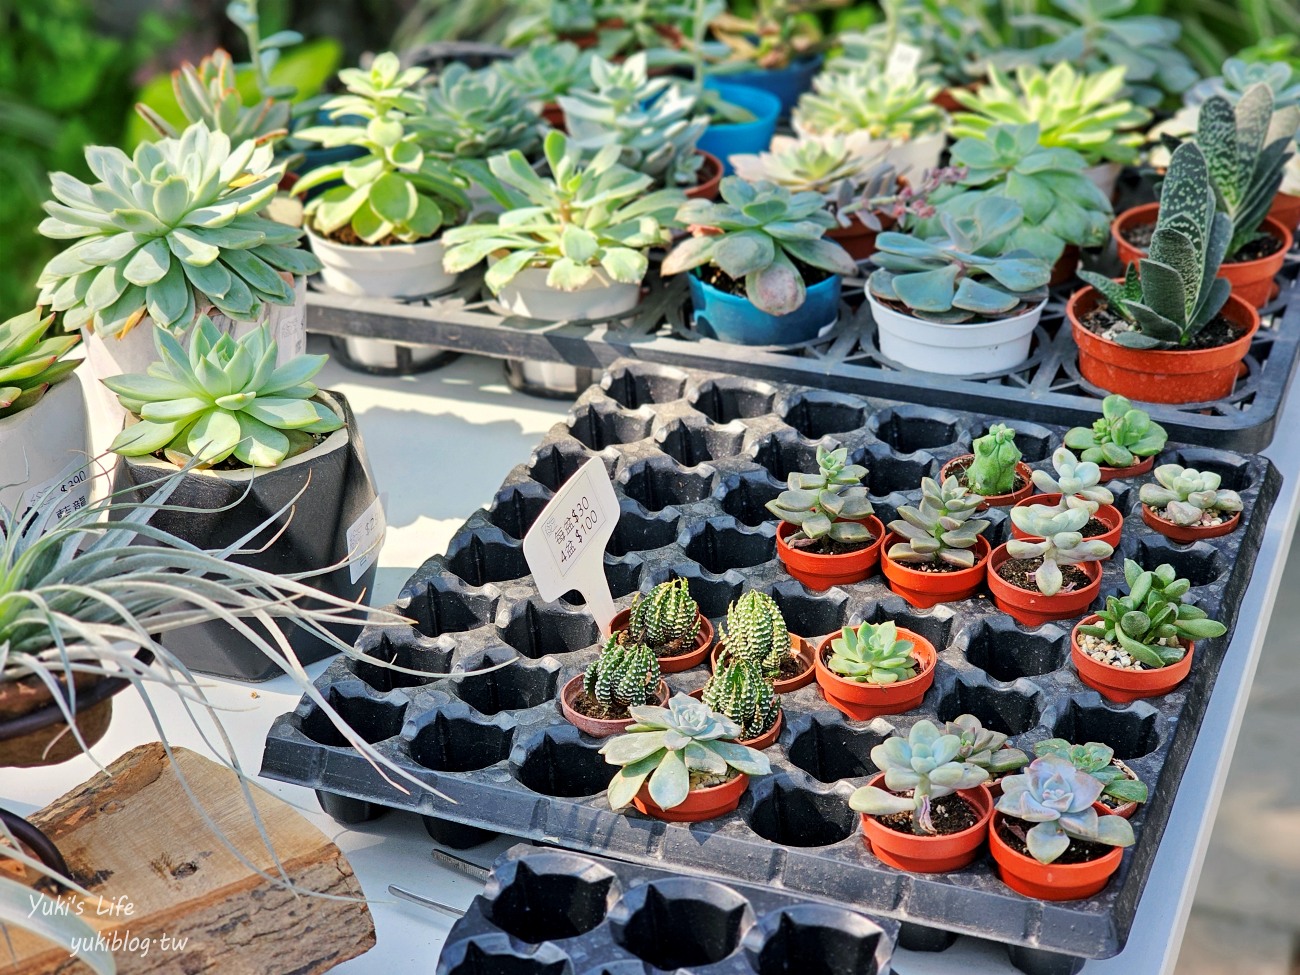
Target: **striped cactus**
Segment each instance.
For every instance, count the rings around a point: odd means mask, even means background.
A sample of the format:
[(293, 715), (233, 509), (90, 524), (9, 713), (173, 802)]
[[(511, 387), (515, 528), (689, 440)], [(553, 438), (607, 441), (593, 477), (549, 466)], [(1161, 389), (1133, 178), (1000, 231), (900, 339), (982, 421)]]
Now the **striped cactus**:
[(781, 705), (770, 680), (766, 677), (761, 667), (744, 659), (737, 659), (719, 668), (703, 689), (703, 702), (711, 711), (725, 716), (741, 726), (740, 740), (752, 739), (770, 730), (781, 716)]
[(630, 641), (622, 644), (616, 634), (606, 644), (599, 657), (592, 662), (585, 674), (583, 684), (585, 692), (607, 709), (618, 710), (651, 703), (660, 680), (660, 670), (657, 658), (652, 650), (643, 643)]
[(772, 597), (756, 590), (745, 593), (728, 608), (724, 640), (726, 660), (742, 659), (759, 666), (767, 679), (774, 679), (779, 675), (782, 659), (791, 653), (791, 639), (781, 611)]
[(629, 633), (654, 649), (679, 648), (694, 641), (700, 629), (698, 606), (690, 594), (685, 579), (677, 578), (657, 585), (647, 594), (638, 594), (632, 604), (629, 625)]

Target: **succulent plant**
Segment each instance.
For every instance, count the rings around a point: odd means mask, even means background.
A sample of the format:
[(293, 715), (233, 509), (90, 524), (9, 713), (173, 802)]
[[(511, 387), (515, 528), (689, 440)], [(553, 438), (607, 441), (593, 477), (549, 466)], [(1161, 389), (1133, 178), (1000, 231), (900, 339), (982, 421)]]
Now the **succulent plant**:
[(1201, 524), (1207, 515), (1221, 514), (1225, 518), (1242, 510), (1242, 500), (1237, 492), (1220, 488), (1221, 476), (1212, 472), (1202, 472), (1175, 464), (1166, 464), (1155, 467), (1153, 474), (1157, 483), (1142, 484), (1139, 494), (1140, 501), (1176, 525), (1191, 526)]
[(728, 158), (736, 174), (747, 182), (769, 181), (794, 193), (815, 192), (829, 199), (835, 199), (845, 183), (853, 192), (865, 184), (875, 171), (884, 173), (889, 183), (882, 189), (892, 189), (896, 180), (892, 169), (883, 159), (867, 160), (852, 150), (841, 136), (832, 136), (822, 140), (801, 140), (793, 137), (776, 135), (768, 150), (757, 154), (737, 154)]
[(1023, 767), (1031, 760), (1022, 750), (1008, 745), (1008, 735), (984, 727), (976, 715), (964, 714), (945, 724), (944, 733), (957, 736), (961, 744), (956, 757), (968, 764), (984, 769), (992, 777), (1000, 776)]
[(1066, 759), (1076, 768), (1095, 778), (1103, 784), (1102, 794), (1123, 803), (1133, 802), (1140, 803), (1146, 802), (1149, 794), (1147, 786), (1139, 780), (1129, 777), (1114, 761), (1114, 750), (1103, 743), (1089, 742), (1082, 745), (1074, 745), (1062, 738), (1052, 738), (1035, 743), (1034, 750), (1036, 756), (1054, 755)]
[(914, 641), (899, 638), (896, 624), (892, 620), (877, 624), (864, 622), (856, 628), (846, 626), (831, 644), (832, 653), (825, 665), (834, 673), (848, 680), (879, 685), (886, 685), (915, 678), (918, 674), (918, 662), (913, 653)]
[(823, 44), (823, 38), (816, 16), (819, 12), (838, 7), (841, 0), (758, 0), (752, 6), (752, 14), (745, 17), (729, 9), (710, 19), (709, 26), (714, 37), (728, 48), (730, 59), (762, 69), (786, 68), (792, 61), (815, 54)]
[(273, 467), (316, 443), (314, 436), (342, 428), (343, 420), (332, 409), (315, 399), (318, 389), (311, 381), (328, 359), (322, 355), (302, 355), (276, 367), (278, 349), (269, 325), (258, 326), (237, 339), (220, 331), (206, 316), (199, 316), (188, 355), (173, 335), (162, 329), (153, 330), (159, 360), (144, 374), (125, 374), (104, 380), (126, 410), (141, 420), (126, 427), (109, 447), (122, 456), (137, 457), (161, 452), (179, 466), (193, 460), (200, 466), (214, 466), (232, 457), (251, 467)]
[(39, 226), (46, 237), (75, 241), (46, 265), (38, 281), (40, 304), (63, 314), (62, 323), (67, 330), (85, 326), (119, 337), (135, 327), (147, 313), (156, 325), (179, 331), (187, 330), (207, 303), (236, 321), (256, 321), (265, 303), (292, 305), (295, 290), (279, 273), (310, 274), (320, 269), (319, 261), (296, 246), (302, 232), (258, 215), (276, 191), (283, 169), (272, 165), (272, 147), (245, 142), (232, 148), (230, 138), (195, 122), (178, 137), (139, 144), (131, 157), (114, 147), (86, 147), (86, 162), (98, 181), (90, 186), (63, 172), (50, 175), (56, 201), (44, 204), (48, 216)]
[(848, 463), (848, 448), (842, 447), (832, 450), (818, 444), (816, 457), (820, 472), (814, 475), (795, 472), (789, 475), (787, 489), (766, 505), (768, 511), (787, 523), (797, 526), (798, 530), (789, 537), (790, 542), (825, 539), (843, 544), (863, 543), (873, 540), (870, 532), (858, 522), (872, 514), (874, 509), (861, 482), (868, 472), (864, 466)]
[(1045, 300), (1052, 268), (1031, 252), (1011, 245), (1024, 216), (1020, 207), (1005, 199), (987, 196), (966, 216), (942, 213), (937, 220), (945, 236), (925, 238), (918, 235), (889, 232), (881, 233), (876, 240), (877, 251), (873, 258), (878, 267), (869, 278), (869, 290), (878, 300), (903, 305), (910, 314), (927, 321), (953, 323), (1001, 317)]
[(653, 700), (657, 691), (661, 677), (658, 659), (650, 647), (636, 640), (621, 641), (617, 634), (609, 639), (598, 657), (588, 666), (583, 679), (583, 690), (607, 710), (620, 712)]
[(889, 529), (904, 539), (891, 546), (886, 555), (893, 560), (904, 563), (942, 562), (962, 568), (972, 568), (977, 561), (975, 548), (980, 535), (991, 522), (973, 517), (984, 498), (969, 491), (954, 477), (949, 476), (941, 484), (928, 477), (921, 480), (922, 500), (919, 507), (904, 505), (896, 509), (900, 518), (890, 523)]
[(1064, 438), (1065, 446), (1075, 451), (1080, 451), (1082, 460), (1113, 468), (1126, 468), (1136, 465), (1140, 459), (1158, 454), (1167, 442), (1167, 434), (1163, 427), (1152, 420), (1147, 412), (1134, 407), (1128, 399), (1117, 394), (1105, 396), (1102, 402), (1102, 416), (1089, 427), (1078, 427), (1068, 430)]
[(906, 740), (899, 736), (890, 737), (871, 751), (871, 760), (884, 774), (885, 789), (873, 786), (860, 787), (850, 796), (849, 805), (854, 811), (873, 816), (885, 816), (910, 812), (914, 834), (933, 835), (938, 832), (931, 819), (932, 801), (958, 791), (973, 788), (990, 778), (986, 770), (959, 758), (962, 742), (956, 734), (944, 734), (929, 720), (923, 719), (913, 725)]
[(1184, 104), (1198, 107), (1211, 97), (1219, 95), (1235, 103), (1252, 87), (1258, 84), (1266, 84), (1271, 91), (1275, 108), (1279, 109), (1292, 106), (1300, 106), (1300, 80), (1293, 65), (1285, 61), (1247, 61), (1240, 58), (1228, 58), (1223, 63), (1221, 76), (1200, 80), (1185, 93)]
[(61, 380), (77, 367), (81, 360), (65, 358), (79, 344), (79, 334), (50, 334), (55, 318), (53, 314), (42, 316), (40, 309), (35, 309), (9, 319), (0, 325), (0, 419), (5, 419), (35, 405), (53, 384)]
[(1034, 824), (1025, 834), (1025, 843), (1031, 857), (1043, 863), (1055, 862), (1069, 847), (1071, 839), (1115, 847), (1132, 846), (1134, 834), (1128, 821), (1119, 816), (1098, 814), (1093, 807), (1103, 789), (1102, 783), (1091, 775), (1077, 768), (1067, 759), (1055, 754), (1048, 754), (1034, 760), (1023, 773), (1002, 779), (1003, 791), (995, 807), (1003, 815)]
[(756, 590), (748, 590), (729, 606), (722, 641), (721, 662), (743, 659), (759, 666), (768, 679), (779, 677), (782, 660), (792, 653), (792, 641), (781, 611), (771, 596)]
[(685, 579), (677, 578), (656, 585), (648, 594), (637, 594), (631, 607), (628, 630), (631, 637), (656, 649), (689, 646), (695, 639), (701, 628), (697, 603), (691, 596)]
[(549, 179), (535, 172), (517, 149), (490, 159), (487, 165), (499, 182), (493, 193), (507, 209), (494, 224), (472, 224), (448, 230), (442, 237), (448, 248), (443, 263), (448, 273), (460, 272), (494, 255), (502, 255), (485, 273), (485, 283), (496, 294), (526, 267), (548, 267), (547, 286), (571, 292), (587, 285), (601, 268), (614, 282), (639, 284), (648, 270), (648, 249), (669, 242), (669, 233), (664, 225), (683, 198), (676, 190), (649, 191), (653, 180), (618, 164), (619, 147), (610, 145), (585, 162), (571, 152), (565, 134), (552, 130), (545, 139), (545, 158), (551, 174)]
[(421, 90), (423, 106), (417, 117), (421, 132), (421, 145), (426, 151), (460, 167), (467, 160), (484, 160), (499, 153), (517, 151), (530, 158), (536, 154), (545, 127), (529, 99), (492, 67), (472, 70), (460, 62), (453, 62), (442, 71), (435, 84)]
[(1051, 460), (1056, 473), (1055, 477), (1045, 471), (1035, 470), (1032, 475), (1033, 484), (1044, 494), (1060, 494), (1062, 498), (1061, 507), (1086, 509), (1090, 516), (1094, 515), (1100, 506), (1113, 503), (1114, 494), (1100, 483), (1101, 472), (1098, 464), (1091, 461), (1081, 461), (1068, 447), (1062, 446), (1053, 451)]
[(873, 65), (863, 65), (846, 70), (821, 72), (813, 79), (813, 90), (801, 96), (792, 115), (792, 122), (797, 133), (818, 137), (863, 135), (873, 141), (907, 141), (943, 129), (947, 114), (932, 101), (939, 91), (939, 84), (904, 72), (893, 74), (879, 70)]
[(625, 734), (611, 739), (599, 750), (609, 764), (619, 766), (606, 792), (611, 809), (620, 809), (629, 804), (648, 780), (648, 797), (661, 809), (672, 809), (685, 801), (692, 788), (723, 783), (735, 774), (764, 775), (770, 771), (769, 759), (760, 752), (736, 742), (743, 729), (731, 719), (713, 712), (704, 704), (683, 694), (673, 695), (666, 708), (634, 705), (629, 710), (634, 721)]
[(740, 726), (739, 740), (753, 739), (767, 732), (775, 725), (781, 714), (781, 704), (770, 679), (765, 675), (761, 667), (744, 659), (737, 659), (720, 666), (703, 687), (702, 701), (711, 710), (726, 717)]
[(522, 97), (533, 102), (549, 103), (588, 82), (595, 52), (581, 49), (567, 40), (555, 43), (535, 45), (513, 58), (496, 62), (494, 68)]
[(1016, 430), (1001, 423), (990, 426), (985, 435), (974, 440), (972, 444), (974, 458), (964, 472), (968, 487), (975, 493), (986, 497), (1011, 493), (1015, 490), (1017, 478), (1016, 468), (1023, 455), (1015, 443)]
[(1083, 508), (1056, 508), (1044, 505), (1011, 508), (1012, 523), (1032, 539), (1011, 539), (1006, 543), (1008, 556), (1018, 561), (1042, 560), (1034, 575), (1035, 582), (1040, 593), (1048, 597), (1059, 593), (1065, 582), (1060, 566), (1105, 560), (1113, 554), (1113, 546), (1099, 539), (1086, 539), (1080, 532), (1092, 515)]
[(1181, 641), (1216, 638), (1227, 632), (1223, 623), (1211, 620), (1202, 609), (1182, 600), (1192, 585), (1189, 580), (1179, 577), (1171, 564), (1165, 563), (1153, 570), (1145, 570), (1132, 559), (1125, 561), (1124, 569), (1129, 595), (1108, 597), (1096, 623), (1080, 626), (1080, 632), (1121, 648), (1132, 658), (1149, 668), (1161, 668), (1181, 661), (1187, 652)]
[(682, 240), (664, 259), (660, 272), (667, 276), (711, 264), (735, 281), (744, 281), (746, 296), (756, 308), (776, 316), (792, 313), (804, 304), (807, 287), (794, 260), (831, 274), (855, 274), (858, 266), (841, 246), (823, 236), (835, 221), (825, 210), (822, 196), (813, 192), (794, 193), (766, 181), (752, 185), (733, 175), (721, 180), (721, 204), (702, 199), (690, 199), (677, 211), (677, 222), (689, 227), (707, 228), (702, 233)]
[(987, 83), (975, 89), (954, 88), (952, 96), (969, 111), (953, 115), (952, 135), (956, 138), (983, 137), (996, 124), (1020, 125), (1034, 123), (1039, 124), (1039, 144), (1048, 148), (1063, 148), (1077, 151), (1090, 165), (1101, 162), (1136, 163), (1144, 140), (1142, 132), (1151, 119), (1151, 112), (1124, 99), (1125, 69), (1119, 65), (1098, 73), (1078, 72), (1072, 64), (1064, 61), (1054, 64), (1049, 72), (1030, 64), (1016, 68), (1013, 78), (991, 66)]

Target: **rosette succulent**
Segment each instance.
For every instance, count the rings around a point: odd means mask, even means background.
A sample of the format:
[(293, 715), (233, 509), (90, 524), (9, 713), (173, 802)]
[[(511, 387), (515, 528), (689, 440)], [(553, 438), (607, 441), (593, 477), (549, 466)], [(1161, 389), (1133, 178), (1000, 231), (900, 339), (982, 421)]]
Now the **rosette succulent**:
[(1242, 500), (1237, 492), (1221, 488), (1221, 476), (1212, 472), (1202, 472), (1175, 464), (1166, 464), (1155, 467), (1153, 474), (1157, 483), (1142, 484), (1139, 494), (1140, 501), (1169, 521), (1181, 526), (1194, 526), (1213, 520), (1217, 515), (1225, 519), (1242, 510)]
[(1113, 546), (1099, 539), (1086, 539), (1080, 532), (1092, 515), (1086, 508), (1056, 508), (1044, 505), (1011, 508), (1011, 521), (1030, 538), (1012, 539), (1006, 543), (1008, 556), (1019, 561), (1042, 560), (1034, 573), (1034, 580), (1039, 592), (1047, 597), (1061, 592), (1065, 580), (1060, 566), (1105, 560), (1113, 554)]
[(868, 472), (864, 466), (848, 463), (848, 449), (843, 447), (832, 450), (818, 444), (816, 456), (819, 472), (815, 475), (795, 472), (789, 475), (787, 489), (766, 505), (767, 510), (785, 522), (798, 528), (786, 541), (792, 542), (827, 540), (845, 545), (872, 541), (871, 533), (860, 522), (875, 511), (861, 482)]
[(890, 547), (886, 555), (893, 560), (904, 563), (942, 562), (962, 568), (974, 567), (977, 560), (975, 549), (980, 535), (989, 525), (990, 521), (973, 518), (984, 497), (970, 492), (954, 477), (949, 476), (941, 484), (931, 478), (922, 478), (922, 500), (919, 506), (903, 505), (896, 510), (900, 518), (889, 524), (889, 529), (903, 539)]
[(779, 677), (782, 661), (792, 653), (792, 640), (780, 609), (771, 596), (756, 590), (749, 590), (729, 606), (721, 644), (723, 649), (719, 659), (724, 662), (736, 659), (743, 659), (759, 666), (768, 679)]
[[(748, 182), (768, 181), (796, 193), (803, 192), (816, 192), (828, 198), (835, 198), (844, 183), (855, 189), (865, 184), (874, 170), (881, 170), (889, 165), (882, 160), (876, 161), (866, 160), (850, 149), (842, 137), (833, 136), (823, 140), (803, 140), (779, 135), (774, 137), (768, 150), (757, 154), (737, 154), (729, 157), (735, 173)], [(888, 174), (892, 185), (893, 173), (890, 168)]]
[(1167, 440), (1167, 432), (1143, 410), (1135, 408), (1127, 398), (1113, 393), (1102, 400), (1102, 416), (1089, 427), (1071, 428), (1064, 437), (1065, 446), (1075, 451), (1080, 451), (1082, 460), (1113, 468), (1126, 468), (1136, 465), (1141, 459), (1159, 454)]
[(896, 624), (891, 620), (878, 624), (864, 622), (856, 628), (846, 626), (831, 644), (832, 655), (826, 660), (826, 666), (837, 675), (851, 681), (881, 685), (887, 685), (915, 678), (918, 674), (918, 662), (913, 653), (915, 642), (899, 637)]
[(1077, 768), (1067, 759), (1055, 754), (1048, 754), (1034, 760), (1023, 773), (1002, 779), (1003, 791), (996, 804), (997, 811), (1008, 817), (1034, 824), (1025, 834), (1025, 843), (1030, 856), (1043, 863), (1055, 862), (1069, 847), (1071, 839), (1120, 848), (1133, 845), (1135, 837), (1128, 821), (1118, 816), (1098, 814), (1093, 807), (1103, 790), (1103, 784), (1091, 775)]
[(571, 42), (562, 41), (551, 44), (543, 44), (532, 47), (513, 58), (495, 62), (494, 69), (528, 101), (550, 103), (589, 81), (595, 51), (583, 50)]
[(719, 667), (703, 688), (702, 701), (711, 710), (735, 722), (741, 729), (739, 740), (753, 739), (769, 731), (781, 717), (780, 697), (775, 693), (771, 680), (765, 675), (761, 667), (744, 659), (737, 659)]
[(657, 585), (647, 594), (637, 594), (631, 607), (628, 628), (631, 637), (656, 649), (688, 647), (695, 639), (701, 627), (697, 603), (691, 596), (685, 579), (677, 578)]
[(466, 160), (483, 160), (500, 153), (517, 151), (532, 159), (540, 143), (545, 126), (527, 97), (492, 66), (474, 70), (460, 62), (452, 62), (440, 73), (435, 84), (421, 89), (422, 108), (417, 115), (423, 149), (461, 168)]
[(1123, 803), (1133, 802), (1140, 803), (1146, 802), (1149, 794), (1147, 786), (1139, 780), (1129, 777), (1115, 761), (1113, 748), (1102, 743), (1092, 741), (1078, 746), (1060, 738), (1042, 740), (1034, 745), (1035, 756), (1054, 755), (1066, 759), (1076, 768), (1097, 779), (1103, 785), (1102, 794)]
[(792, 115), (792, 122), (797, 133), (816, 137), (833, 136), (864, 136), (871, 141), (907, 141), (942, 130), (948, 115), (932, 101), (939, 92), (939, 84), (906, 72), (889, 73), (869, 63), (846, 70), (822, 72), (813, 79), (813, 90), (802, 95)]
[(4, 419), (36, 404), (52, 386), (74, 370), (82, 360), (65, 358), (81, 342), (78, 334), (50, 334), (56, 317), (52, 314), (43, 316), (40, 309), (35, 309), (9, 319), (0, 325), (0, 419)]
[(1101, 471), (1099, 465), (1090, 461), (1081, 461), (1068, 447), (1062, 446), (1054, 451), (1051, 458), (1056, 477), (1043, 470), (1035, 470), (1032, 475), (1033, 484), (1044, 494), (1060, 494), (1062, 498), (1061, 507), (1084, 508), (1093, 516), (1101, 505), (1113, 504), (1114, 494), (1100, 483)]
[(654, 699), (661, 679), (660, 668), (656, 655), (646, 644), (634, 639), (622, 642), (616, 634), (609, 639), (598, 657), (588, 666), (583, 679), (583, 688), (587, 695), (608, 710), (617, 712), (645, 704)]
[(987, 7), (981, 3), (940, 4), (919, 0), (880, 0), (884, 18), (861, 32), (844, 32), (838, 37), (843, 54), (828, 64), (830, 70), (850, 70), (865, 64), (888, 65), (892, 54), (903, 44), (919, 52), (918, 72), (955, 87), (983, 79), (990, 50), (990, 37), (997, 38), (996, 28), (987, 15)]
[(968, 764), (984, 769), (993, 778), (1024, 767), (1031, 759), (1022, 750), (1008, 745), (1008, 735), (984, 727), (976, 715), (964, 714), (945, 724), (944, 733), (957, 736), (961, 744), (956, 757)]
[(1023, 455), (1015, 443), (1016, 430), (1004, 424), (993, 424), (985, 435), (972, 441), (973, 460), (965, 469), (966, 484), (974, 492), (985, 497), (1010, 493), (1015, 490), (1017, 478), (1016, 468)]

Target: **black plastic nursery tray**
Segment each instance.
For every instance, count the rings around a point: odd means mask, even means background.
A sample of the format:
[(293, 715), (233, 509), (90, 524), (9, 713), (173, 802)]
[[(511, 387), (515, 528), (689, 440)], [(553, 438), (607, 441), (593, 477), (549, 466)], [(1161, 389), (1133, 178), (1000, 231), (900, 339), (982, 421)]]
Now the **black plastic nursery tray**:
[[(358, 649), (430, 675), (406, 675), (342, 656), (317, 681), (334, 706), (386, 755), (449, 798), (391, 788), (308, 701), (273, 723), (264, 757), (264, 775), (378, 805), (676, 870), (817, 895), (883, 916), (1075, 956), (1110, 957), (1125, 941), (1229, 637), (1198, 645), (1191, 679), (1167, 697), (1117, 708), (1081, 683), (1068, 663), (1070, 623), (1025, 630), (982, 597), (919, 612), (890, 592), (882, 578), (813, 594), (788, 576), (775, 556), (775, 523), (764, 509), (791, 471), (812, 469), (818, 439), (843, 442), (866, 467), (878, 515), (887, 523), (901, 503), (919, 500), (918, 484), (1004, 416), (968, 414), (624, 360), (578, 399), (570, 418), (546, 435), (527, 465), (513, 470), (489, 509), (476, 512), (452, 539), (447, 555), (431, 558), (408, 581), (398, 605), (415, 626), (366, 629)], [(606, 574), (619, 604), (675, 574), (685, 577), (704, 614), (716, 621), (747, 587), (771, 592), (794, 632), (811, 639), (857, 621), (894, 619), (925, 636), (940, 650), (935, 683), (915, 713), (864, 723), (849, 721), (823, 701), (815, 684), (783, 697), (787, 724), (771, 756), (773, 775), (753, 781), (737, 812), (714, 821), (683, 826), (610, 810), (602, 792), (615, 770), (597, 753), (601, 742), (582, 735), (559, 712), (555, 693), (598, 653), (598, 628), (575, 594), (553, 604), (538, 598), (519, 541), (556, 489), (597, 451), (614, 477), (623, 513), (605, 554)], [(1104, 893), (1084, 902), (1053, 904), (1027, 899), (1000, 884), (987, 857), (952, 875), (914, 875), (887, 868), (868, 852), (846, 797), (875, 771), (868, 752), (887, 735), (924, 717), (946, 722), (967, 711), (1027, 749), (1046, 736), (1107, 742), (1153, 789), (1153, 798), (1133, 819), (1139, 840)], [(1102, 595), (1120, 589), (1124, 556), (1150, 568), (1167, 561), (1192, 581), (1191, 599), (1232, 627), (1281, 478), (1265, 458), (1171, 443), (1159, 459), (1216, 471), (1245, 501), (1241, 528), (1214, 542), (1178, 545), (1144, 527), (1133, 482), (1111, 482), (1126, 520), (1119, 552), (1105, 567)], [(1063, 428), (1017, 422), (1018, 442), (1032, 466), (1046, 467)], [(699, 688), (709, 676), (704, 667), (666, 678), (676, 692)], [(993, 509), (987, 537), (996, 545), (1009, 534), (1005, 510)], [(456, 674), (509, 659), (510, 667), (470, 677)]]
[(897, 923), (874, 920), (854, 911), (769, 888), (719, 882), (595, 856), (556, 850), (540, 851), (521, 844), (499, 857), (485, 888), (451, 929), (437, 965), (437, 975), (483, 975), (487, 972), (515, 975), (644, 975), (651, 971), (686, 970), (714, 975), (884, 975), (889, 972)]

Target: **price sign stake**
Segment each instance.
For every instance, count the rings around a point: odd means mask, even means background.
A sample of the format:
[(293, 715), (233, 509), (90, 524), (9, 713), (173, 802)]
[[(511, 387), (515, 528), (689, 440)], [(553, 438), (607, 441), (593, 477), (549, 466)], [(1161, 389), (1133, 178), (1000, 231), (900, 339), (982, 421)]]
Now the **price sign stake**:
[(562, 485), (528, 531), (523, 543), (523, 552), (542, 598), (553, 601), (572, 589), (583, 594), (588, 611), (600, 626), (602, 634), (608, 635), (615, 608), (605, 575), (603, 559), (606, 545), (614, 531), (620, 511), (615, 491), (601, 459), (594, 457)]

